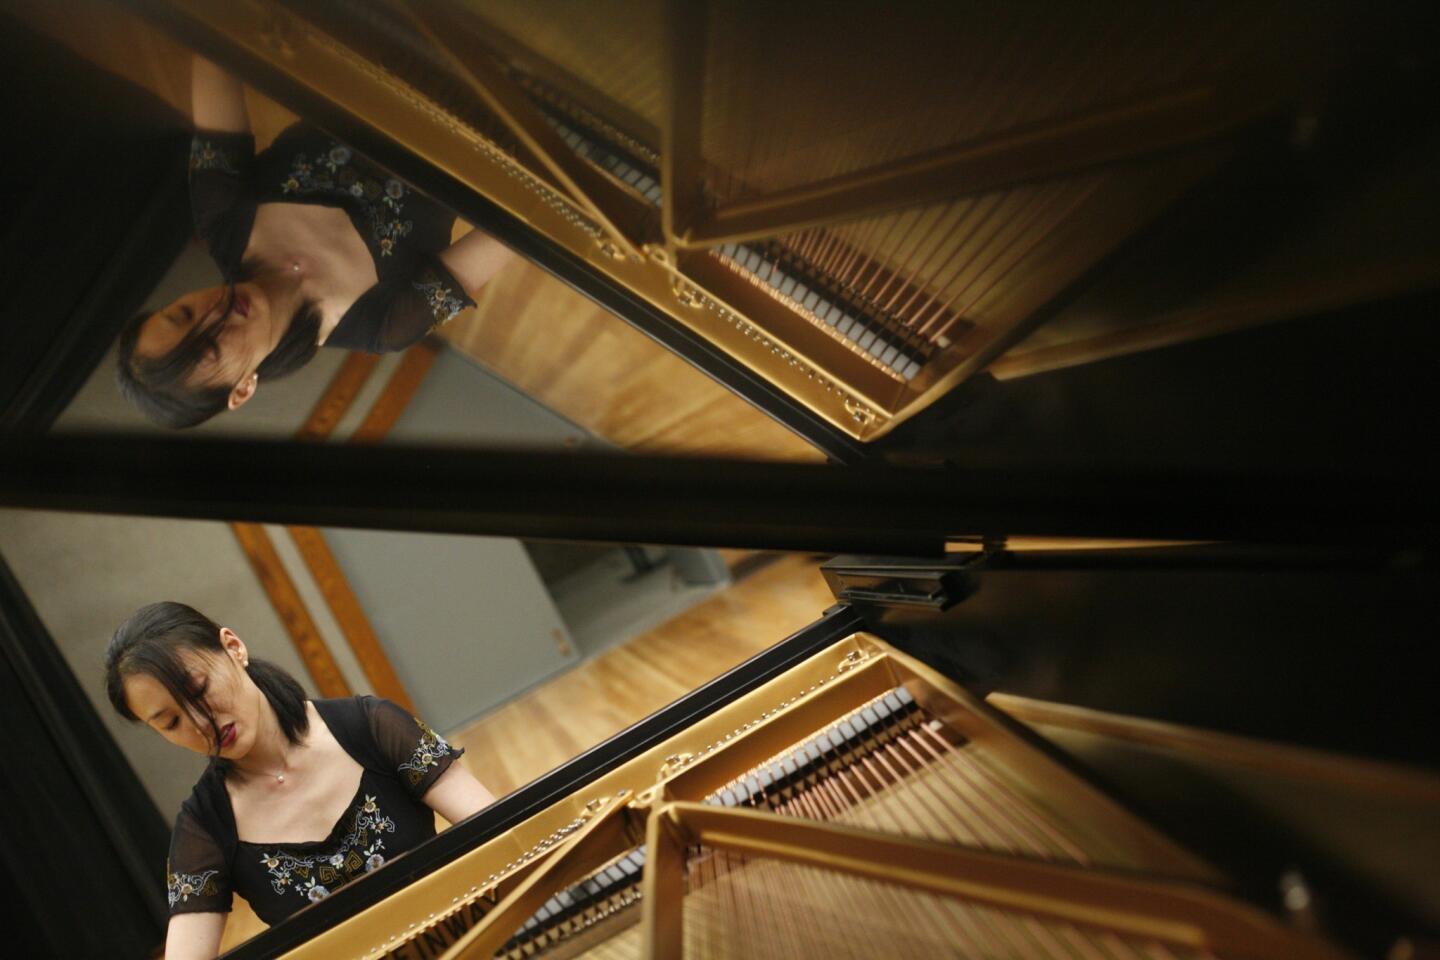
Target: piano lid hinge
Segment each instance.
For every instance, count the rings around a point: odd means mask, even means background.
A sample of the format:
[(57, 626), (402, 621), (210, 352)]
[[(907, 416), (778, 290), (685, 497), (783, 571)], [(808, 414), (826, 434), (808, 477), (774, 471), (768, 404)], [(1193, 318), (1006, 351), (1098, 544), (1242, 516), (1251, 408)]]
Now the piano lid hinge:
[(976, 573), (989, 549), (972, 553), (948, 555), (942, 559), (928, 558), (911, 560), (891, 558), (844, 556), (834, 558), (822, 565), (822, 572), (833, 594), (839, 602), (890, 606), (917, 607), (943, 612), (973, 593), (977, 583)]

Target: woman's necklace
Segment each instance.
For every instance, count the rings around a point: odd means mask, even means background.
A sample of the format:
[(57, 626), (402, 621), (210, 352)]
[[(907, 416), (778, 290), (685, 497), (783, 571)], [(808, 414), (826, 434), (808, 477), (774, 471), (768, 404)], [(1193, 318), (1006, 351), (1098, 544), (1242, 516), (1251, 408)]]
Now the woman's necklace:
[(285, 781), (285, 775), (288, 770), (288, 757), (285, 751), (281, 751), (281, 759), (282, 763), (280, 772), (274, 773), (259, 771), (245, 771), (248, 773), (263, 773), (264, 776), (272, 778), (278, 783), (283, 784)]
[(282, 757), (282, 768), (280, 773), (273, 773), (258, 771), (244, 771), (253, 775), (261, 773), (265, 776), (273, 779), (278, 783), (282, 784), (286, 782), (285, 774), (288, 769), (288, 761)]
[(283, 784), (285, 781), (285, 773), (288, 769), (288, 757), (282, 749), (281, 758), (282, 764), (280, 773), (270, 774), (266, 774), (273, 777), (278, 783)]

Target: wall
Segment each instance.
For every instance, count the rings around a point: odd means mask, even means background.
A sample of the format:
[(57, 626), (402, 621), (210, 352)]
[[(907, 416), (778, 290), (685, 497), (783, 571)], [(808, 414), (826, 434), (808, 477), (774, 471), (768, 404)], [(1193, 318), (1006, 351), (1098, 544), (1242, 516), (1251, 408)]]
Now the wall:
[(146, 728), (133, 725), (115, 715), (103, 693), (102, 653), (115, 628), (137, 607), (156, 600), (173, 599), (191, 604), (217, 621), (236, 630), (258, 657), (268, 658), (293, 673), (313, 695), (313, 689), (283, 627), (225, 523), (144, 519), (98, 515), (0, 510), (0, 549), (71, 667), (165, 818), (172, 819), (206, 761), (177, 749)]

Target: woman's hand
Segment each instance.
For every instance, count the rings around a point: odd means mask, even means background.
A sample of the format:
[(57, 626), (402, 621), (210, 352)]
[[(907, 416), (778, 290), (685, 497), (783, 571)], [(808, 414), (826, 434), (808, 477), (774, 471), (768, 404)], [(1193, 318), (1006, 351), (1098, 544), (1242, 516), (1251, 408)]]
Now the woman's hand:
[(179, 913), (171, 917), (167, 929), (164, 960), (214, 960), (218, 955), (228, 914), (212, 912)]
[(464, 819), (494, 802), (494, 796), (459, 762), (452, 762), (423, 796), (423, 800), (430, 808), (452, 824)]
[(245, 104), (243, 85), (215, 64), (197, 55), (192, 63), (192, 120), (197, 129), (221, 132), (246, 133), (250, 128)]

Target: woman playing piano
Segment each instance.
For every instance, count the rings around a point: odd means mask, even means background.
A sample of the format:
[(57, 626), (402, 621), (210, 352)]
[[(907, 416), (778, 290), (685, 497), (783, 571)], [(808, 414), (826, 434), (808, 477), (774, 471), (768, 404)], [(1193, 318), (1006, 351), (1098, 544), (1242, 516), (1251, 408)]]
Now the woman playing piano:
[(453, 214), (318, 130), (301, 123), (289, 128), (257, 156), (240, 83), (206, 60), (196, 58), (192, 83), (193, 117), (197, 129), (190, 155), (191, 201), (196, 227), (225, 279), (224, 285), (189, 292), (159, 311), (136, 316), (123, 328), (118, 345), (120, 389), (151, 419), (171, 428), (189, 427), (247, 402), (260, 385), (302, 367), (321, 345), (371, 352), (401, 351), (472, 303), (470, 297), (512, 256), (502, 244), (477, 229), (451, 244)]
[(252, 657), (240, 637), (184, 604), (161, 601), (138, 610), (113, 636), (105, 655), (107, 693), (115, 709), (128, 720), (145, 723), (174, 745), (211, 756), (210, 764), (182, 806), (172, 836), (167, 875), (170, 916), (165, 953), (167, 960), (216, 956), (234, 891), (240, 893), (263, 921), (273, 924), (434, 835), (434, 813), (453, 823), (492, 803), (492, 795), (456, 760), (462, 752), (396, 704), (369, 696), (308, 701), (298, 683), (280, 668)]

